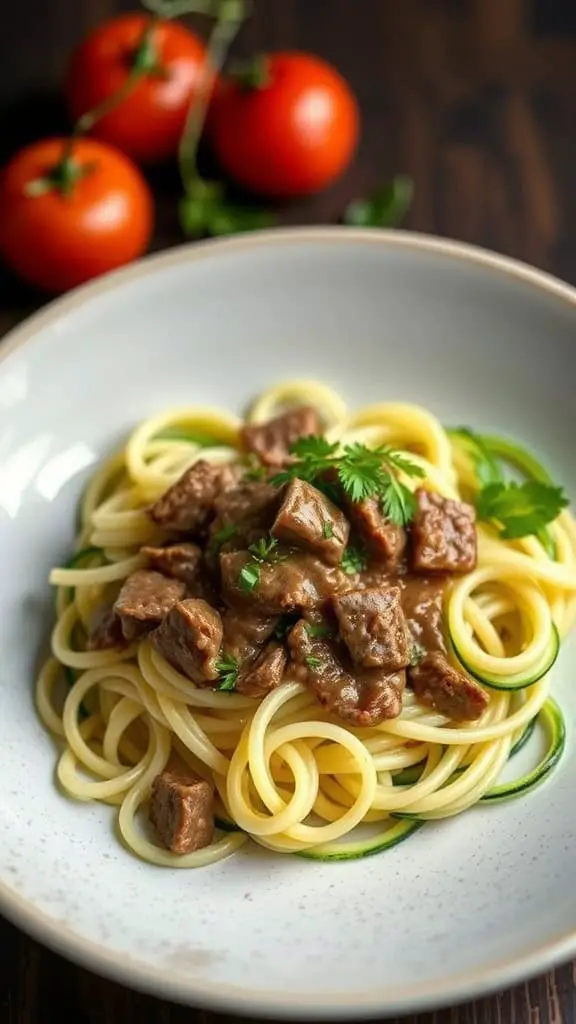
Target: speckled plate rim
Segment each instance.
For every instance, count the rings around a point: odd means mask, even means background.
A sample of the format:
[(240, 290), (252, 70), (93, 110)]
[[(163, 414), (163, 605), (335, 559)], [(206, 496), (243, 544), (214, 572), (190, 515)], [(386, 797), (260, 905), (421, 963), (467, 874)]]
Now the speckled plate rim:
[[(479, 972), (469, 971), (450, 976), (438, 983), (424, 982), (387, 990), (374, 989), (346, 995), (340, 993), (300, 996), (293, 991), (250, 990), (225, 984), (209, 985), (196, 978), (187, 979), (170, 968), (157, 968), (127, 955), (119, 956), (102, 945), (82, 937), (62, 921), (43, 912), (0, 879), (0, 912), (22, 930), (63, 956), (99, 974), (142, 991), (189, 1005), (233, 1013), (281, 1018), (349, 1019), (384, 1017), (425, 1011), (494, 993), (558, 966), (576, 956), (576, 927), (509, 960), (497, 962)], [(576, 307), (576, 289), (556, 278), (529, 265), (476, 246), (415, 232), (327, 227), (282, 228), (238, 237), (182, 245), (148, 257), (85, 285), (52, 302), (8, 333), (0, 345), (0, 364), (27, 341), (88, 301), (168, 267), (268, 245), (311, 245), (325, 242), (410, 249), (482, 267), (500, 276), (510, 276)]]

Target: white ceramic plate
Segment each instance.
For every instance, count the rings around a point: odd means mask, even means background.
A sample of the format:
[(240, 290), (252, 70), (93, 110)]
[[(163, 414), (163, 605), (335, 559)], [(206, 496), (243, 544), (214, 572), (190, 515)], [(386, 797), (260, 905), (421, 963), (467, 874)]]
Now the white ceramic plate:
[(197, 872), (165, 871), (138, 862), (120, 846), (112, 831), (113, 812), (101, 806), (72, 804), (53, 785), (54, 748), (34, 714), (32, 692), (37, 659), (52, 619), (47, 571), (65, 558), (71, 546), (75, 503), (87, 473), (136, 421), (170, 404), (216, 403), (238, 412), (262, 388), (283, 377), (303, 375), (329, 381), (354, 404), (393, 398), (423, 403), (450, 424), (463, 422), (512, 435), (542, 455), (554, 475), (576, 496), (574, 389), (576, 292), (528, 268), (471, 248), (408, 234), (319, 229), (288, 231), (178, 249), (146, 260), (66, 297), (29, 321), (4, 343), (0, 368), (0, 518), (2, 550), (0, 581), (0, 901), (2, 910), (20, 926), (73, 959), (123, 982), (187, 1002), (257, 1014), (361, 1017), (422, 1009), (487, 993), (576, 954), (576, 758), (571, 749), (576, 705), (573, 644), (566, 647), (555, 671), (555, 692), (569, 720), (569, 752), (551, 781), (524, 801), (470, 811), (457, 819), (430, 826), (383, 856), (347, 864), (320, 864), (253, 851)]

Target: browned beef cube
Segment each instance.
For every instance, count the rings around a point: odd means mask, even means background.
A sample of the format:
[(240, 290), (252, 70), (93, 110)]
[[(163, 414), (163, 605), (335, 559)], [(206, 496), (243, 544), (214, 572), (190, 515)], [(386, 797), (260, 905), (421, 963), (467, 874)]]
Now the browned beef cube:
[(341, 637), (346, 644), (355, 663), (368, 668), (381, 667), (390, 672), (396, 672), (409, 664), (412, 645), (408, 633), (405, 619), (401, 604), (399, 587), (354, 590), (334, 597), (332, 602), (338, 621)]
[(247, 666), (246, 670), (240, 673), (237, 680), (236, 691), (246, 696), (261, 698), (277, 687), (282, 680), (287, 659), (286, 650), (281, 643), (270, 641), (251, 664)]
[(399, 565), (406, 546), (406, 533), (403, 528), (387, 519), (382, 510), (379, 499), (372, 497), (356, 503), (348, 499), (346, 503), (346, 512), (353, 526), (357, 529), (369, 552), (373, 559), (386, 564), (388, 568), (393, 569)]
[[(249, 552), (241, 551), (221, 555), (220, 563), (224, 596), (230, 604), (238, 606), (246, 605), (258, 610), (265, 615), (278, 615), (294, 609), (313, 609), (323, 603), (335, 590), (343, 588), (344, 574), (337, 568), (327, 566), (311, 555), (300, 553), (288, 556), (277, 561), (256, 563)], [(246, 586), (246, 574), (245, 570), (258, 576), (251, 587)]]
[(416, 491), (417, 509), (412, 528), (412, 562), (414, 570), (422, 572), (463, 573), (471, 572), (476, 567), (477, 553), (477, 541), (475, 523), (475, 511), (473, 507), (462, 502), (444, 498), (440, 495), (421, 488)]
[(172, 665), (198, 685), (213, 681), (219, 674), (217, 665), (223, 634), (222, 620), (218, 612), (202, 599), (191, 598), (175, 604), (159, 627), (151, 635), (152, 644), (166, 659)]
[(288, 635), (288, 647), (291, 659), (290, 675), (308, 686), (323, 706), (334, 715), (356, 726), (374, 726), (385, 720), (397, 718), (402, 709), (402, 697), (406, 680), (405, 671), (390, 673), (381, 668), (365, 669), (351, 664), (345, 648), (332, 640), (315, 636), (307, 623), (301, 619)]
[(223, 642), (223, 650), (241, 665), (246, 661), (252, 662), (260, 651), (267, 640), (271, 637), (278, 622), (278, 616), (264, 616), (256, 610), (244, 609), (227, 609), (222, 614), (223, 629), (224, 633)]
[(308, 405), (292, 409), (266, 423), (246, 425), (241, 432), (241, 437), (246, 449), (259, 457), (262, 462), (268, 465), (280, 465), (288, 459), (290, 448), (299, 438), (321, 433), (321, 424), (316, 410)]
[(438, 651), (446, 653), (446, 641), (444, 631), (444, 593), (447, 582), (446, 578), (438, 577), (428, 578), (408, 574), (397, 579), (401, 589), (401, 601), (409, 632), (414, 642), (426, 652)]
[(148, 513), (154, 522), (166, 529), (188, 532), (198, 532), (204, 528), (212, 515), (216, 498), (228, 488), (233, 486), (238, 477), (238, 468), (230, 465), (214, 465), (202, 459), (195, 463), (148, 509)]
[(267, 483), (254, 481), (243, 483), (221, 494), (215, 501), (216, 517), (210, 527), (211, 542), (220, 550), (227, 551), (246, 547), (261, 537), (271, 527), (281, 499), (281, 490)]
[(473, 721), (481, 717), (489, 702), (488, 696), (479, 684), (449, 664), (445, 656), (438, 651), (425, 656), (419, 664), (409, 670), (409, 680), (418, 699), (455, 721)]
[(93, 651), (125, 647), (127, 642), (122, 631), (122, 622), (112, 606), (104, 606), (95, 614), (87, 643), (87, 649)]
[(199, 565), (202, 553), (200, 548), (196, 545), (191, 543), (174, 544), (164, 547), (143, 547), (140, 552), (146, 556), (151, 568), (165, 575), (181, 581), (188, 586), (193, 586), (197, 581)]
[(350, 527), (347, 519), (337, 507), (314, 486), (299, 479), (293, 479), (287, 488), (282, 503), (271, 530), (272, 534), (283, 543), (309, 551), (327, 563), (338, 566), (348, 541)]
[(182, 582), (167, 578), (156, 571), (140, 570), (128, 576), (113, 607), (121, 620), (123, 636), (131, 642), (157, 627), (175, 604), (184, 596), (185, 587)]
[(176, 854), (186, 854), (210, 845), (214, 836), (214, 789), (212, 784), (189, 772), (178, 772), (167, 769), (154, 779), (149, 806), (149, 818), (155, 829), (162, 846)]

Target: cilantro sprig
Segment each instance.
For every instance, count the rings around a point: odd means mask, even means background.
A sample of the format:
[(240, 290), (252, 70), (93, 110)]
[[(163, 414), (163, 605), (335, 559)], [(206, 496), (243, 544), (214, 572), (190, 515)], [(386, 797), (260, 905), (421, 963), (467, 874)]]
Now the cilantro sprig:
[(270, 536), (261, 539), (249, 546), (248, 550), (251, 556), (242, 569), (239, 576), (239, 583), (242, 589), (249, 593), (257, 587), (260, 581), (262, 566), (267, 563), (273, 564), (283, 560), (286, 556), (279, 551), (278, 541)]
[(405, 525), (412, 519), (415, 511), (415, 502), (412, 493), (398, 478), (398, 473), (421, 479), (424, 475), (421, 468), (414, 464), (406, 454), (387, 445), (381, 445), (373, 449), (359, 443), (347, 444), (341, 451), (338, 442), (330, 443), (325, 437), (312, 436), (302, 438), (295, 442), (290, 449), (296, 461), (272, 478), (271, 483), (280, 487), (296, 477), (310, 483), (322, 484), (322, 476), (329, 470), (335, 471), (340, 484), (352, 501), (356, 503), (374, 497), (380, 499), (384, 513), (396, 524)]
[(239, 664), (236, 658), (231, 655), (223, 654), (215, 665), (219, 674), (217, 690), (231, 692), (236, 688), (239, 672)]
[(501, 536), (505, 539), (516, 539), (531, 535), (538, 535), (545, 526), (556, 519), (560, 513), (569, 503), (562, 487), (544, 484), (537, 481), (530, 481), (520, 484), (510, 481), (504, 484), (490, 484), (482, 488), (477, 498), (477, 514), (482, 521), (495, 521), (500, 527)]
[[(563, 488), (555, 484), (540, 464), (527, 452), (512, 443), (478, 434), (465, 426), (448, 430), (449, 434), (461, 442), (471, 455), (480, 488), (475, 499), (477, 514), (480, 520), (495, 525), (504, 539), (517, 539), (532, 535), (537, 537), (551, 556), (555, 558), (555, 544), (547, 528), (570, 503)], [(528, 479), (521, 483), (506, 478), (500, 458), (518, 468)]]

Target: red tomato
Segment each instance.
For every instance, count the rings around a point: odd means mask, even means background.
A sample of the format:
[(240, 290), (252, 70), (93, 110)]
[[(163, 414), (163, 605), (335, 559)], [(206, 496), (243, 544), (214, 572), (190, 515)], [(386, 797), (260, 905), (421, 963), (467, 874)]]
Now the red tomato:
[(267, 73), (263, 84), (254, 86), (233, 80), (221, 83), (210, 113), (209, 128), (215, 152), (224, 170), (241, 185), (258, 194), (282, 198), (299, 196), (319, 191), (340, 175), (348, 165), (356, 148), (359, 131), (359, 115), (357, 102), (347, 83), (333, 67), (315, 56), (293, 52), (281, 52), (269, 56), (266, 61)]
[[(64, 291), (140, 256), (148, 246), (153, 224), (153, 202), (151, 193), (138, 168), (121, 153), (96, 140), (81, 137), (73, 144), (72, 179), (67, 190), (44, 180), (60, 165), (66, 139), (50, 139), (37, 142), (18, 152), (5, 168), (0, 179), (0, 253), (11, 267), (28, 282), (52, 292)], [(35, 188), (36, 194), (28, 194), (32, 182), (41, 182)]]
[[(148, 163), (165, 160), (176, 153), (189, 106), (201, 80), (206, 51), (203, 43), (179, 22), (160, 22), (151, 29), (149, 58), (156, 61), (157, 67), (147, 70), (122, 102), (94, 125), (92, 134), (120, 148), (135, 160)], [(75, 120), (117, 93), (125, 84), (150, 18), (144, 14), (128, 14), (110, 20), (93, 31), (73, 54), (65, 86), (68, 109)]]

